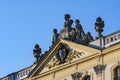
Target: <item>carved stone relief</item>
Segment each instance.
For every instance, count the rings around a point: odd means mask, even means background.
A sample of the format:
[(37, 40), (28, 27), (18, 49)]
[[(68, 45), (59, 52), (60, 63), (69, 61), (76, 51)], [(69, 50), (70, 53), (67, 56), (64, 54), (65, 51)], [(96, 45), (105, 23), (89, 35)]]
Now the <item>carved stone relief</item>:
[(94, 67), (94, 71), (95, 71), (97, 75), (100, 74), (105, 70), (106, 66), (107, 65), (99, 65), (101, 64), (98, 65)]
[[(51, 61), (50, 61), (46, 67), (49, 69), (50, 69), (57, 66), (65, 63), (69, 63), (78, 59), (85, 55), (85, 53), (84, 52), (80, 52), (72, 49), (71, 50), (67, 50), (65, 54), (65, 58), (63, 55), (63, 59), (61, 58), (60, 60), (59, 54), (58, 56), (54, 56)], [(57, 54), (59, 53), (55, 53)], [(66, 50), (66, 49), (65, 48), (65, 50)]]
[(72, 79), (75, 80), (79, 80), (80, 77), (82, 77), (82, 73), (78, 72), (71, 74)]

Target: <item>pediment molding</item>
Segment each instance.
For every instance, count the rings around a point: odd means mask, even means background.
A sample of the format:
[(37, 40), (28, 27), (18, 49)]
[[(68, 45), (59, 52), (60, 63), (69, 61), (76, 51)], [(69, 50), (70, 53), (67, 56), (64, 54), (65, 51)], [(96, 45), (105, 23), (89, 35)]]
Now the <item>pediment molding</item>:
[[(36, 66), (28, 77), (34, 77), (39, 75), (40, 73), (40, 75), (46, 73), (51, 72), (51, 71), (59, 68), (60, 69), (66, 66), (67, 66), (71, 65), (68, 63), (72, 63), (72, 65), (75, 61), (75, 63), (79, 61), (79, 62), (82, 61), (83, 61), (85, 57), (87, 57), (86, 59), (89, 57), (87, 56), (94, 55), (97, 53), (100, 53), (100, 51), (96, 49), (91, 48), (83, 45), (77, 44), (69, 41), (63, 40), (61, 40), (52, 48), (51, 49), (47, 54), (44, 59), (37, 64), (37, 66)], [(66, 54), (63, 58), (63, 60), (61, 57), (61, 61), (56, 55), (56, 53), (57, 55), (60, 49), (60, 45), (62, 44), (63, 46), (63, 52), (67, 53)], [(90, 49), (90, 53), (89, 51)], [(82, 59), (83, 57), (83, 60)]]

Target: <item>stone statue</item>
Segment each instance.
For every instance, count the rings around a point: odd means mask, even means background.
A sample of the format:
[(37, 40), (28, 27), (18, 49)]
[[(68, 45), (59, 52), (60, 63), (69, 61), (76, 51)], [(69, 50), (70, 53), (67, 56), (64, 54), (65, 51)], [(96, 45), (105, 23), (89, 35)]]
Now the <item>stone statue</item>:
[(83, 30), (82, 25), (81, 25), (79, 20), (78, 19), (75, 21), (76, 27), (75, 25), (76, 34), (76, 38), (77, 42), (78, 42), (82, 43), (84, 39), (85, 35), (84, 31)]
[(84, 44), (85, 43), (86, 44), (90, 44), (88, 43), (94, 40), (93, 37), (92, 37), (90, 32), (88, 32), (85, 36)]
[(102, 33), (101, 35), (102, 31), (103, 33), (104, 21), (102, 21), (102, 20), (99, 16), (96, 20), (95, 25), (95, 29), (97, 33), (98, 31), (98, 34), (96, 38), (98, 39), (98, 38), (102, 37)]
[(69, 32), (69, 36), (71, 41), (75, 41), (76, 37), (76, 33), (75, 28), (71, 28), (73, 29)]
[(69, 14), (65, 14), (64, 19), (65, 19), (64, 28), (64, 29), (69, 31), (70, 29), (71, 31), (71, 26), (73, 22), (74, 21), (70, 19), (70, 15)]
[(56, 41), (57, 43), (57, 41), (59, 38), (59, 34), (57, 33), (57, 29), (53, 29), (53, 36), (52, 43), (53, 45)]
[(60, 30), (60, 37), (64, 39), (69, 40), (70, 39), (70, 35), (69, 34), (72, 29), (72, 27), (71, 27), (73, 23), (73, 20), (70, 19), (70, 15), (69, 14), (65, 14), (64, 17), (65, 20), (64, 25), (64, 29)]
[(36, 59), (36, 62), (34, 63), (38, 63), (39, 58), (40, 60), (41, 49), (38, 44), (36, 44), (33, 50), (33, 54)]

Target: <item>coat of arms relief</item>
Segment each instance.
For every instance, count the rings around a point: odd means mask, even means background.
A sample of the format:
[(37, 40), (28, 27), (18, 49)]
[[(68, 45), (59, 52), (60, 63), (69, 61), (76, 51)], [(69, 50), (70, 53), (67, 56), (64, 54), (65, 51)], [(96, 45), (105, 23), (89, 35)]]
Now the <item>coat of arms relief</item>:
[(56, 67), (60, 65), (69, 63), (75, 61), (84, 56), (85, 56), (85, 53), (83, 52), (81, 52), (77, 50), (71, 49), (73, 48), (68, 48), (68, 46), (64, 44), (61, 43), (59, 46), (58, 50), (55, 52), (55, 55), (52, 59), (47, 65), (46, 68), (50, 69), (54, 67)]

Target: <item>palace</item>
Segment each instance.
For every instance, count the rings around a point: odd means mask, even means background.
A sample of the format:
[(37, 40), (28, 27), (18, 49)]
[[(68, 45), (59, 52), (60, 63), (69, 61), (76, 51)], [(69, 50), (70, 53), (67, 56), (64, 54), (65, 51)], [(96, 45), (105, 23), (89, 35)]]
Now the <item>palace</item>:
[(97, 18), (94, 27), (95, 25), (95, 29), (98, 34), (94, 40), (90, 32), (85, 33), (79, 20), (77, 19), (75, 22), (75, 26), (74, 28), (72, 27), (73, 21), (74, 20), (70, 19), (70, 15), (69, 14), (65, 14), (64, 18), (65, 18), (64, 28), (61, 31), (60, 29), (60, 33), (57, 33), (57, 29), (53, 29), (53, 37), (52, 44), (49, 50), (44, 53), (44, 55), (41, 55), (41, 49), (37, 43), (33, 51), (34, 56), (36, 59), (35, 63), (36, 65), (35, 66), (28, 75), (24, 78), (21, 80), (120, 80), (120, 30), (108, 35), (104, 36), (102, 34), (104, 26), (104, 21), (99, 17)]
[(43, 57), (39, 59), (37, 64), (35, 67), (27, 77), (25, 80), (120, 80), (120, 31), (117, 31), (113, 33), (106, 36), (103, 36), (102, 34), (104, 25), (104, 21), (99, 17), (97, 18), (94, 27), (95, 25), (95, 29), (98, 34), (95, 40), (93, 38), (91, 35), (91, 33), (89, 32), (85, 34), (85, 33), (79, 20), (77, 19), (75, 22), (76, 25), (75, 28), (71, 27), (72, 23), (73, 25), (73, 20), (71, 19), (69, 14), (66, 14), (64, 18), (65, 18), (64, 28), (59, 32), (58, 34), (56, 29), (53, 30), (53, 39), (51, 48), (45, 53)]

